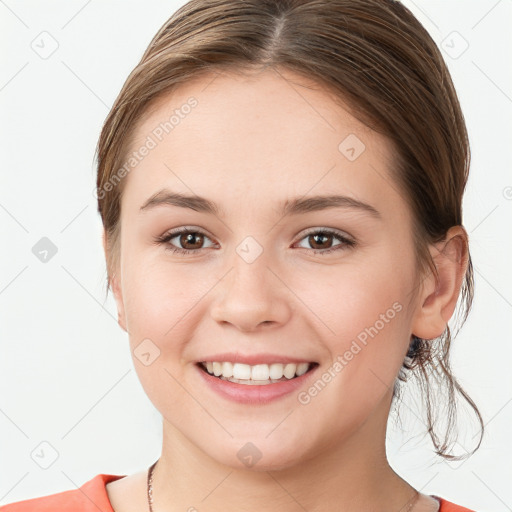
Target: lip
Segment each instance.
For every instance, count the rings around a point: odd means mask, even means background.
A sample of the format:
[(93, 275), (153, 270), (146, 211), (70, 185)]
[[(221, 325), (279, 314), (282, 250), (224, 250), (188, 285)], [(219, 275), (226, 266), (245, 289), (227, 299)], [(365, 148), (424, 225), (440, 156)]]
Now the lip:
[[(255, 385), (247, 385), (230, 382), (211, 375), (199, 363), (195, 365), (197, 371), (208, 387), (222, 397), (234, 402), (244, 404), (266, 404), (277, 400), (291, 394), (302, 386), (315, 374), (319, 366), (317, 363), (304, 374), (298, 377), (285, 381), (278, 382), (273, 384)], [(294, 362), (294, 360), (287, 358), (286, 362)], [(230, 361), (230, 359), (220, 359), (220, 361)], [(273, 359), (272, 362), (280, 362)], [(298, 362), (308, 362), (302, 360)]]
[(195, 362), (197, 363), (206, 362), (227, 362), (247, 364), (253, 366), (259, 364), (266, 364), (279, 363), (284, 364), (289, 363), (293, 363), (297, 364), (302, 363), (317, 363), (314, 361), (305, 359), (301, 359), (288, 356), (266, 353), (249, 355), (245, 355), (231, 352), (232, 353), (221, 353), (205, 357)]

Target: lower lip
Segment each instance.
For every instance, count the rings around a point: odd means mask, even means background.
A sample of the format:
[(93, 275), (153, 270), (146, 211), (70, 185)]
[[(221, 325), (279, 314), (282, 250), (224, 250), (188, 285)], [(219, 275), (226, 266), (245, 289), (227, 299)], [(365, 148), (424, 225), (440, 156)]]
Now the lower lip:
[(247, 404), (266, 404), (283, 397), (292, 393), (305, 384), (305, 383), (316, 371), (318, 365), (311, 369), (301, 376), (285, 381), (278, 382), (273, 384), (255, 385), (247, 385), (230, 382), (211, 375), (196, 365), (197, 370), (208, 386), (214, 391), (223, 397), (235, 402)]

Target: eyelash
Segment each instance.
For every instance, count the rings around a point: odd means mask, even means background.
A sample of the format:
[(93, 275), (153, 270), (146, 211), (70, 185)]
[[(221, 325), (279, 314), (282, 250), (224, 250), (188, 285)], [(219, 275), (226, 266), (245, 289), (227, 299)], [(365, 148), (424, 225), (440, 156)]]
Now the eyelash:
[[(343, 235), (339, 232), (328, 228), (318, 229), (307, 232), (299, 241), (311, 235), (320, 234), (331, 235), (337, 239), (342, 243), (331, 248), (323, 250), (310, 249), (314, 254), (325, 255), (340, 250), (351, 248), (355, 246), (356, 242)], [(177, 247), (169, 243), (171, 239), (183, 234), (200, 234), (208, 238), (210, 238), (203, 231), (196, 229), (180, 228), (156, 238), (155, 241), (160, 244), (167, 244), (166, 250), (169, 250), (173, 253), (187, 255), (197, 252), (200, 250), (184, 249)]]

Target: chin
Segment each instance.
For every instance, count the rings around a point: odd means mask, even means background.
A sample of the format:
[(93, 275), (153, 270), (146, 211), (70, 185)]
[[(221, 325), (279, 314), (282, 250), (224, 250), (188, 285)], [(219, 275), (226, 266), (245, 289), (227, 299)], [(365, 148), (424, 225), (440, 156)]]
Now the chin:
[[(298, 444), (289, 437), (286, 440), (277, 436), (272, 441), (268, 438), (248, 435), (247, 437), (234, 439), (230, 440), (229, 445), (222, 443), (215, 444), (216, 449), (214, 451), (206, 450), (212, 458), (218, 462), (236, 470), (245, 470), (255, 472), (277, 471), (287, 469), (299, 465), (307, 458), (305, 448), (303, 442)], [(297, 450), (300, 445), (300, 452)]]

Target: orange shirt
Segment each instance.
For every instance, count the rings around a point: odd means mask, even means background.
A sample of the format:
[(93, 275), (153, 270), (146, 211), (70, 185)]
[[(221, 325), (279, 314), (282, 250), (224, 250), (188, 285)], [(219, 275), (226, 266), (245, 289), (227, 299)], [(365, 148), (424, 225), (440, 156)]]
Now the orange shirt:
[[(127, 475), (119, 475), (99, 474), (84, 484), (78, 489), (70, 490), (50, 495), (17, 502), (6, 505), (0, 507), (0, 512), (114, 512), (109, 500), (105, 485), (112, 481), (122, 478)], [(474, 512), (474, 511), (454, 504), (436, 496), (432, 496), (440, 502), (440, 507), (439, 512)]]

